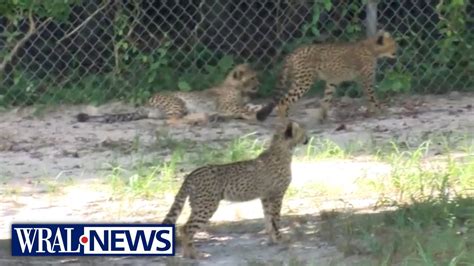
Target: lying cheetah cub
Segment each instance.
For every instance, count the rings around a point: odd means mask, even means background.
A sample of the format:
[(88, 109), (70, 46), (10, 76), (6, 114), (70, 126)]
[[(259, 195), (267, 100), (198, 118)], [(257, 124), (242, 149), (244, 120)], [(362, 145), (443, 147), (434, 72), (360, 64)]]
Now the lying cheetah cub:
[(321, 110), (318, 118), (320, 122), (326, 121), (328, 111), (337, 86), (343, 82), (348, 81), (356, 81), (360, 82), (371, 104), (371, 108), (374, 112), (379, 109), (379, 104), (375, 96), (373, 87), (374, 83), (377, 59), (385, 57), (390, 58), (396, 58), (397, 43), (389, 33), (381, 30), (375, 36), (366, 38), (353, 43), (332, 43), (314, 44), (303, 46), (298, 48), (286, 57), (285, 61), (278, 80), (276, 93), (271, 102), (257, 112), (257, 120), (264, 121), (277, 105), (278, 115), (281, 119), (287, 117), (289, 106), (300, 99), (311, 87), (318, 80), (324, 80), (326, 84)]
[(253, 200), (258, 198), (261, 200), (265, 219), (265, 228), (273, 243), (281, 241), (281, 235), (279, 231), (280, 213), (283, 198), (291, 180), (291, 168), (292, 152), (298, 144), (306, 144), (308, 140), (305, 129), (295, 122), (290, 121), (277, 130), (272, 139), (270, 146), (255, 159), (220, 165), (210, 165), (199, 168), (187, 175), (163, 223), (168, 224), (175, 224), (188, 196), (191, 208), (191, 214), (185, 225), (179, 230), (183, 247), (183, 256), (189, 258), (202, 258), (203, 255), (196, 251), (193, 244), (193, 237), (197, 231), (201, 229), (215, 213), (221, 200), (240, 202)]
[[(167, 118), (169, 123), (174, 124), (178, 122), (194, 122), (186, 120), (196, 114), (204, 114), (223, 119), (238, 119), (255, 120), (255, 113), (260, 109), (259, 105), (249, 105), (250, 97), (256, 94), (259, 84), (257, 77), (257, 73), (247, 64), (240, 64), (235, 67), (227, 76), (223, 82), (219, 85), (202, 91), (158, 93), (150, 98), (146, 107), (158, 111), (157, 118)], [(151, 118), (153, 114), (146, 108), (130, 113), (108, 114), (93, 116), (83, 113), (76, 115), (79, 122), (93, 121), (107, 123), (130, 121)]]

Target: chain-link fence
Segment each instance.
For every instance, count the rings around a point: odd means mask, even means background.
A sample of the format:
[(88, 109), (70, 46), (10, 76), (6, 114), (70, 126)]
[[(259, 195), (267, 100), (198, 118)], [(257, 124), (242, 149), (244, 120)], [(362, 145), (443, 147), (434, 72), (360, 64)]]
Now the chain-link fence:
[(156, 91), (202, 89), (219, 82), (235, 63), (248, 62), (259, 71), (264, 96), (272, 91), (282, 56), (304, 43), (334, 41), (354, 41), (379, 28), (384, 28), (395, 36), (400, 45), (399, 56), (396, 65), (381, 65), (378, 77), (378, 92), (385, 93), (409, 91), (436, 93), (457, 90), (469, 90), (474, 88), (474, 43), (473, 4), (468, 0), (442, 1), (381, 0), (377, 3), (364, 0), (355, 1), (307, 0), (182, 0), (142, 1), (138, 0), (40, 1), (34, 7), (21, 5), (23, 0), (0, 3), (0, 10), (6, 10), (0, 18), (1, 78), (0, 105), (22, 105), (36, 103), (100, 103), (113, 99), (140, 102)]

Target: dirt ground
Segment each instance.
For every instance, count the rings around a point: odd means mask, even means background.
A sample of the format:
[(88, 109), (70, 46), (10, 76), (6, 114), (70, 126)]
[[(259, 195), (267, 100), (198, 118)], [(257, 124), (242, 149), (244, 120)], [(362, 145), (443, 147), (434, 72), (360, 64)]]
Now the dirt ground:
[[(320, 219), (318, 214), (322, 210), (335, 207), (337, 200), (328, 199), (316, 207), (311, 201), (293, 200), (285, 201), (283, 226), (292, 240), (288, 245), (268, 246), (265, 242), (266, 236), (260, 232), (263, 228), (263, 214), (258, 211), (248, 212), (249, 209), (260, 210), (258, 201), (243, 203), (223, 203), (214, 217), (208, 230), (198, 235), (198, 249), (213, 255), (207, 259), (199, 262), (184, 260), (179, 257), (169, 259), (125, 257), (117, 258), (12, 258), (9, 254), (10, 223), (15, 222), (158, 222), (164, 215), (173, 197), (157, 202), (137, 200), (131, 202), (118, 202), (111, 199), (111, 191), (101, 184), (104, 178), (103, 173), (113, 164), (129, 166), (143, 159), (160, 157), (169, 158), (171, 151), (166, 145), (170, 138), (176, 141), (211, 142), (222, 145), (233, 139), (252, 132), (266, 139), (271, 135), (274, 116), (263, 123), (250, 123), (235, 121), (207, 126), (168, 128), (159, 120), (144, 120), (126, 123), (106, 124), (75, 122), (74, 115), (83, 110), (91, 114), (131, 110), (131, 107), (116, 103), (97, 108), (89, 106), (62, 106), (40, 111), (29, 108), (14, 109), (0, 113), (0, 215), (0, 264), (95, 264), (140, 265), (152, 262), (159, 265), (265, 265), (269, 263), (285, 264), (296, 263), (319, 265), (353, 265), (362, 258), (355, 256), (346, 257), (335, 248), (321, 241), (316, 233)], [(474, 130), (474, 94), (451, 93), (450, 95), (401, 97), (393, 100), (385, 112), (377, 117), (366, 117), (362, 106), (366, 103), (359, 100), (342, 98), (337, 103), (338, 108), (332, 108), (329, 123), (318, 125), (314, 118), (318, 109), (317, 101), (313, 99), (304, 100), (294, 107), (292, 117), (296, 120), (305, 124), (313, 136), (326, 137), (341, 145), (356, 141), (386, 141), (392, 139), (415, 145), (419, 144), (431, 134), (472, 134)], [(347, 190), (344, 199), (352, 206), (371, 206), (377, 198), (358, 198), (354, 193), (354, 181), (361, 177), (382, 177), (390, 170), (385, 166), (362, 161), (324, 162), (312, 164), (295, 163), (292, 186), (304, 186), (308, 180)], [(138, 140), (141, 147), (139, 157), (132, 151)], [(51, 182), (64, 186), (58, 189)], [(179, 221), (187, 217), (184, 213)]]

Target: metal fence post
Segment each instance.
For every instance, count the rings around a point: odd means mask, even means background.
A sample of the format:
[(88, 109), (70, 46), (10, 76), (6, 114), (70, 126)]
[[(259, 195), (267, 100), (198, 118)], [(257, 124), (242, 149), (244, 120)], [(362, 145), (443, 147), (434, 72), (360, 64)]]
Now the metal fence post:
[(369, 0), (365, 7), (366, 13), (365, 25), (366, 27), (366, 35), (368, 36), (372, 36), (376, 34), (377, 30), (377, 0)]

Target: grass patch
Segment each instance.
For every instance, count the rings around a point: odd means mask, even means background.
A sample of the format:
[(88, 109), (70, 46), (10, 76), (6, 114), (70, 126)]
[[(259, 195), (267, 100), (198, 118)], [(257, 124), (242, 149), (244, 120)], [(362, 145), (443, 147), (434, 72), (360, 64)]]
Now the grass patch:
[[(319, 233), (323, 239), (335, 245), (347, 255), (360, 254), (368, 258), (366, 265), (466, 265), (474, 259), (474, 145), (464, 146), (473, 142), (465, 138), (455, 139), (444, 136), (422, 142), (419, 146), (405, 145), (395, 141), (369, 146), (375, 142), (367, 144), (359, 143), (343, 146), (327, 139), (312, 138), (308, 146), (297, 148), (295, 160), (314, 161), (332, 159), (352, 159), (361, 152), (371, 156), (375, 161), (387, 163), (391, 167), (388, 176), (383, 179), (377, 179), (365, 184), (358, 184), (372, 193), (376, 192), (380, 197), (377, 212), (358, 212), (352, 208), (348, 211), (330, 211), (322, 213), (323, 223)], [(235, 139), (225, 144), (201, 145), (197, 143), (188, 150), (181, 149), (179, 142), (165, 137), (162, 143), (172, 144), (175, 149), (167, 161), (137, 163), (130, 171), (117, 166), (109, 172), (108, 179), (113, 187), (117, 197), (132, 197), (151, 198), (164, 193), (175, 193), (181, 182), (178, 176), (183, 176), (178, 169), (185, 165), (193, 168), (206, 164), (219, 164), (254, 158), (264, 150), (268, 142), (252, 134)], [(325, 187), (315, 183), (296, 190), (289, 189), (287, 197), (312, 198), (317, 192), (329, 197), (340, 192), (332, 191), (320, 191)]]
[(379, 159), (388, 162), (393, 168), (386, 183), (374, 182), (370, 189), (378, 192), (381, 196), (380, 203), (381, 207), (390, 206), (394, 210), (377, 213), (363, 213), (330, 211), (321, 215), (325, 219), (320, 234), (324, 239), (335, 244), (348, 255), (357, 254), (368, 255), (375, 260), (373, 265), (467, 265), (474, 261), (474, 155), (472, 147), (461, 149), (469, 152), (459, 156), (449, 150), (444, 150), (443, 155), (433, 156), (430, 151), (432, 142), (427, 140), (414, 150), (403, 150), (393, 143), (392, 149), (379, 153)]
[(401, 206), (397, 210), (378, 213), (358, 214), (343, 212), (333, 212), (324, 214), (325, 219), (319, 234), (326, 240), (334, 244), (347, 255), (361, 254), (371, 256), (374, 260), (374, 265), (466, 265), (474, 260), (474, 198), (460, 197), (449, 200), (432, 199)]
[(6, 198), (18, 195), (21, 193), (21, 188), (16, 186), (4, 186), (0, 191), (0, 195), (3, 199), (7, 199)]
[(197, 148), (194, 154), (190, 158), (191, 163), (196, 166), (208, 164), (223, 164), (238, 161), (252, 159), (258, 156), (265, 148), (265, 141), (262, 140), (255, 137), (255, 132), (232, 140), (229, 144), (203, 145)]
[(319, 138), (311, 137), (307, 145), (301, 147), (297, 147), (295, 154), (295, 157), (300, 161), (311, 161), (327, 159), (344, 159), (350, 157), (352, 153), (355, 149), (355, 146), (344, 147), (327, 138)]
[(387, 151), (383, 154), (379, 152), (379, 160), (388, 162), (392, 167), (389, 182), (385, 188), (381, 182), (373, 188), (382, 193), (390, 191), (396, 192), (396, 202), (405, 202), (424, 199), (428, 197), (444, 197), (449, 198), (455, 195), (463, 195), (472, 193), (474, 188), (474, 147), (459, 149), (465, 152), (457, 154), (448, 150), (439, 155), (433, 155), (430, 151), (432, 141), (426, 141), (417, 148), (413, 150), (401, 150), (394, 143), (391, 151)]
[(181, 184), (180, 178), (185, 174), (180, 172), (181, 167), (193, 168), (208, 164), (217, 164), (226, 163), (254, 158), (264, 150), (264, 142), (253, 137), (253, 133), (231, 141), (228, 146), (216, 145), (200, 145), (196, 144), (186, 153), (181, 143), (166, 135), (157, 136), (157, 147), (162, 148), (166, 144), (170, 145), (173, 150), (172, 154), (167, 161), (153, 161), (149, 162), (141, 160), (128, 169), (115, 163), (106, 174), (106, 179), (112, 188), (114, 196), (119, 198), (124, 197), (137, 197), (149, 199), (154, 197), (161, 196), (167, 193), (175, 193)]
[(176, 192), (179, 187), (179, 181), (176, 177), (177, 171), (177, 164), (183, 156), (182, 151), (180, 150), (176, 150), (168, 161), (164, 162), (155, 162), (153, 163), (140, 161), (129, 170), (119, 166), (114, 166), (106, 175), (106, 179), (112, 189), (114, 197), (120, 198), (125, 197), (137, 197), (149, 199), (157, 196), (161, 196), (165, 193), (172, 192)]
[[(106, 178), (111, 186), (115, 196), (119, 197), (126, 196), (150, 198), (165, 193), (175, 192), (180, 184), (178, 167), (186, 166), (189, 168), (193, 168), (208, 164), (223, 164), (238, 161), (252, 159), (258, 156), (268, 146), (268, 140), (264, 140), (255, 136), (254, 132), (230, 141), (229, 143), (201, 144), (195, 142), (175, 140), (167, 131), (161, 131), (156, 133), (156, 143), (154, 149), (165, 149), (170, 150), (171, 155), (167, 161), (154, 161), (148, 162), (140, 160), (131, 167), (127, 168), (116, 163), (112, 163), (110, 169), (106, 174)], [(347, 157), (349, 153), (343, 148), (331, 141), (326, 139), (316, 139), (312, 138), (309, 145), (297, 148), (298, 160), (301, 158), (305, 160), (315, 160), (325, 158), (343, 158)], [(131, 144), (133, 147), (132, 152), (139, 152), (139, 139), (135, 139)]]

